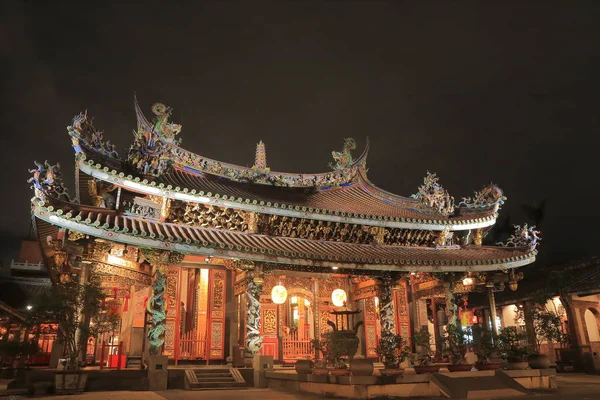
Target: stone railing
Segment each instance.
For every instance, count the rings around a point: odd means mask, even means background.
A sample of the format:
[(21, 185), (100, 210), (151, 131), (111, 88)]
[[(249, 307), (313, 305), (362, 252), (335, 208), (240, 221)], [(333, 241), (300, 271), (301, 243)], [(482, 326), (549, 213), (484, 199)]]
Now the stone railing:
[(11, 269), (13, 270), (28, 271), (45, 271), (46, 269), (45, 265), (41, 262), (35, 263), (30, 263), (27, 261), (23, 262), (19, 262), (12, 260), (11, 263)]

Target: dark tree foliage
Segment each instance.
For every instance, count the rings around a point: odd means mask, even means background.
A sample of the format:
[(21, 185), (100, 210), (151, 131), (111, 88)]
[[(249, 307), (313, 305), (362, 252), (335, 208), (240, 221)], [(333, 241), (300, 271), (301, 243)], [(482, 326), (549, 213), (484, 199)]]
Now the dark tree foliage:
[(67, 356), (66, 370), (80, 369), (80, 360), (85, 348), (80, 344), (87, 342), (79, 338), (88, 338), (114, 329), (117, 322), (117, 317), (110, 313), (103, 300), (106, 296), (97, 279), (93, 275), (89, 282), (81, 284), (73, 280), (68, 280), (54, 284), (51, 289), (35, 297), (32, 302), (32, 308), (28, 315), (28, 326), (38, 326), (43, 323), (58, 323), (58, 340), (65, 345)]

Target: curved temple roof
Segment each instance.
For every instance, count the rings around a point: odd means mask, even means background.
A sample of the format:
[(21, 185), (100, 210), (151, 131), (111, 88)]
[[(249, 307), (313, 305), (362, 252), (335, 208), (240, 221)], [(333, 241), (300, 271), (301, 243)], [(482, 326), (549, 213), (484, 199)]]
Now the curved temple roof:
[[(141, 216), (117, 210), (81, 205), (70, 201), (63, 184), (58, 166), (36, 163), (31, 180), (35, 194), (32, 203), (34, 216), (46, 226), (75, 230), (88, 235), (141, 247), (167, 249), (184, 253), (294, 265), (321, 267), (339, 267), (358, 270), (434, 271), (469, 271), (504, 270), (528, 264), (535, 260), (538, 237), (534, 227), (518, 228), (505, 247), (445, 245), (449, 232), (490, 227), (495, 223), (497, 212), (506, 198), (497, 186), (491, 185), (456, 206), (453, 199), (439, 183), (435, 174), (428, 174), (416, 194), (408, 198), (387, 192), (369, 181), (366, 171), (367, 148), (359, 158), (353, 159), (350, 152), (355, 146), (353, 139), (346, 139), (343, 152), (334, 152), (333, 172), (319, 174), (289, 174), (269, 171), (263, 145), (257, 149), (257, 167), (246, 168), (205, 158), (183, 150), (176, 138), (182, 126), (167, 122), (171, 111), (159, 102), (152, 107), (157, 119), (150, 124), (135, 101), (138, 128), (127, 157), (119, 157), (115, 149), (92, 124), (85, 114), (79, 114), (68, 128), (85, 188), (92, 178), (107, 182), (131, 192), (162, 197), (162, 207), (169, 208), (169, 199), (235, 209), (247, 212), (287, 216), (360, 225), (438, 231), (436, 245), (431, 247), (388, 244), (375, 240), (369, 244), (270, 235), (165, 222), (150, 215)], [(449, 235), (468, 244), (470, 232)], [(482, 229), (475, 233), (480, 245)]]
[(122, 185), (129, 182), (129, 190), (134, 186), (141, 193), (165, 195), (174, 198), (181, 193), (186, 201), (200, 201), (195, 194), (221, 202), (230, 202), (226, 206), (242, 208), (244, 203), (264, 213), (385, 226), (440, 230), (448, 226), (452, 230), (462, 230), (492, 226), (495, 222), (500, 203), (486, 200), (477, 205), (464, 203), (455, 209), (453, 204), (446, 204), (445, 212), (435, 205), (440, 200), (428, 198), (424, 201), (423, 196), (429, 196), (432, 188), (441, 192), (447, 203), (451, 197), (440, 187), (430, 186), (413, 198), (409, 198), (387, 192), (369, 181), (366, 172), (366, 160), (369, 147), (368, 143), (362, 155), (355, 160), (351, 158), (349, 138), (342, 153), (334, 152), (337, 162), (334, 167), (342, 167), (331, 172), (318, 174), (296, 174), (275, 172), (265, 169), (247, 168), (206, 158), (182, 149), (175, 138), (182, 126), (166, 122), (170, 111), (159, 102), (152, 107), (158, 120), (152, 125), (143, 114), (136, 100), (134, 104), (139, 128), (134, 134), (136, 140), (127, 160), (118, 157), (113, 146), (104, 144), (102, 134), (94, 128), (86, 114), (78, 115), (69, 129), (74, 148), (80, 159), (88, 162), (79, 164), (82, 171), (99, 179)]
[(518, 267), (533, 262), (536, 252), (527, 247), (481, 247), (471, 246), (447, 248), (410, 247), (382, 245), (366, 245), (271, 236), (167, 223), (132, 215), (126, 215), (102, 208), (86, 207), (64, 202), (54, 202), (55, 206), (34, 203), (34, 216), (54, 225), (102, 238), (138, 246), (168, 249), (194, 254), (236, 258), (285, 264), (377, 270), (420, 271), (430, 271), (501, 270)]

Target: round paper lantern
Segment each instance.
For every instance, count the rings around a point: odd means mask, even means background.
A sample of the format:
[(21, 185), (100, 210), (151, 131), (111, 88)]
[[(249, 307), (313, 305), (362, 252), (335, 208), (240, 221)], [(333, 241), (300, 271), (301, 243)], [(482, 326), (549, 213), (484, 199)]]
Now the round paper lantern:
[(288, 293), (285, 287), (281, 285), (278, 285), (274, 286), (271, 292), (271, 298), (274, 304), (282, 304), (286, 301)]
[(333, 306), (339, 307), (343, 306), (346, 302), (347, 298), (346, 293), (343, 289), (337, 289), (332, 292), (332, 297), (331, 295)]

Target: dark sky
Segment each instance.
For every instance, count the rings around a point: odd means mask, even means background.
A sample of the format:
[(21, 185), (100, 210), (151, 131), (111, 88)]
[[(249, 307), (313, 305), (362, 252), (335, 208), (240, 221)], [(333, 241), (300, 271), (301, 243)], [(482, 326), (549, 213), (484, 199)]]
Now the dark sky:
[(132, 105), (133, 91), (150, 117), (150, 105), (159, 100), (174, 108), (173, 120), (183, 124), (183, 146), (208, 157), (244, 165), (252, 163), (256, 141), (262, 139), (267, 144), (268, 162), (273, 169), (295, 172), (325, 171), (332, 149), (340, 149), (344, 137), (355, 137), (361, 149), (368, 135), (372, 144), (368, 165), (370, 179), (387, 190), (404, 195), (413, 194), (428, 169), (439, 174), (443, 185), (458, 199), (494, 180), (509, 198), (502, 214), (510, 213), (512, 222), (522, 222), (521, 204), (548, 199), (542, 249), (543, 259), (554, 262), (596, 254), (600, 221), (598, 173), (600, 65), (600, 2), (507, 1), (463, 2), (450, 1), (374, 2), (311, 1), (279, 2), (193, 2), (186, 6), (165, 1), (115, 5), (106, 1), (98, 3), (7, 0), (0, 7), (0, 46), (2, 77), (1, 159), (3, 179), (0, 230), (2, 238), (26, 236), (29, 226), (29, 169), (34, 160), (60, 162), (72, 188), (74, 157), (65, 128), (76, 113), (87, 109), (108, 138), (122, 149), (129, 144), (135, 121)]

